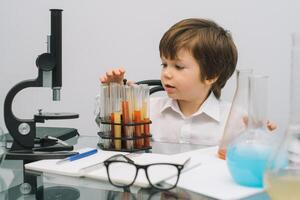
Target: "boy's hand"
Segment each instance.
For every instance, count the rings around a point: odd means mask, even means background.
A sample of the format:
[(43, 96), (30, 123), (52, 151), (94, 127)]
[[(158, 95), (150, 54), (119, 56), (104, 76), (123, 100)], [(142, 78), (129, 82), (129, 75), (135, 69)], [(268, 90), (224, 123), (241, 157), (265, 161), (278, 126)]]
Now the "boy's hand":
[(272, 131), (276, 129), (277, 127), (278, 126), (274, 123), (269, 121), (267, 121), (267, 126), (268, 130)]
[(116, 82), (122, 84), (123, 82), (124, 77), (125, 73), (125, 69), (123, 68), (115, 68), (117, 69), (113, 69), (107, 72), (106, 73), (106, 74), (100, 77), (100, 81), (101, 83), (105, 83)]
[[(267, 123), (267, 125), (266, 125), (269, 131), (272, 131), (276, 129), (277, 127), (277, 125), (275, 123), (271, 122), (268, 120)], [(244, 116), (243, 119), (244, 124), (247, 125), (248, 123), (248, 117), (246, 116)]]

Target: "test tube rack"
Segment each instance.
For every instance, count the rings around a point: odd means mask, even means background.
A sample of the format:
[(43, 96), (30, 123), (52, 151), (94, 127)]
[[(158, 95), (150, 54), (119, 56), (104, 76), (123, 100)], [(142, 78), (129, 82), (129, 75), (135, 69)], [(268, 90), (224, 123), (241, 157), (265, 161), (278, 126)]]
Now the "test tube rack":
[[(100, 123), (106, 125), (111, 125), (111, 127), (120, 126), (122, 131), (121, 137), (116, 137), (112, 134), (113, 130), (108, 134), (102, 131), (98, 132), (99, 137), (101, 138), (101, 142), (98, 143), (98, 146), (103, 150), (113, 151), (132, 152), (142, 151), (149, 152), (152, 148), (150, 140), (151, 140), (152, 135), (150, 134), (143, 134), (140, 136), (125, 136), (124, 131), (127, 127), (131, 127), (135, 129), (144, 127), (145, 130), (145, 126), (148, 127), (152, 123), (151, 120), (147, 121), (148, 122), (143, 122), (117, 123), (100, 118)], [(121, 148), (116, 148), (114, 144), (115, 139), (116, 140), (120, 140), (121, 142)], [(139, 141), (143, 140), (143, 145), (137, 145)], [(128, 143), (133, 145), (127, 145)]]

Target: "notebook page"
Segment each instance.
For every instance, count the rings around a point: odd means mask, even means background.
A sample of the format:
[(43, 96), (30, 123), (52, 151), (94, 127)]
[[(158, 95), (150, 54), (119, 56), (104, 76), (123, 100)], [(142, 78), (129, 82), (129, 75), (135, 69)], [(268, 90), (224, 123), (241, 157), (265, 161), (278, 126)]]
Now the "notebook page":
[[(69, 161), (59, 164), (57, 164), (57, 162), (62, 159), (56, 159), (42, 160), (26, 164), (25, 169), (41, 172), (45, 172), (50, 173), (63, 175), (68, 176), (72, 176), (77, 177), (85, 175), (79, 172), (83, 168), (94, 165), (100, 162), (102, 162), (108, 158), (116, 154), (120, 154), (120, 152), (111, 151), (107, 151), (97, 150), (99, 151), (95, 154), (73, 161)], [(85, 148), (83, 149), (77, 150), (79, 153), (86, 152), (93, 149), (91, 148)]]

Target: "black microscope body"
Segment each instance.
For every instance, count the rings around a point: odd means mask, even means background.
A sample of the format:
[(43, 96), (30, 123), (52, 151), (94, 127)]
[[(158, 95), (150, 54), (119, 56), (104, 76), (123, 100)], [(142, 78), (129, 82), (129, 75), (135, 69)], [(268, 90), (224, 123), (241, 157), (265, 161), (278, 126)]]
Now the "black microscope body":
[(62, 9), (50, 9), (51, 15), (51, 35), (47, 37), (47, 52), (38, 56), (36, 60), (36, 65), (38, 69), (38, 75), (36, 79), (27, 80), (20, 82), (10, 89), (5, 99), (4, 106), (4, 120), (9, 133), (12, 137), (13, 141), (11, 148), (5, 155), (5, 159), (10, 160), (21, 160), (23, 164), (23, 183), (15, 186), (8, 190), (8, 199), (17, 199), (25, 194), (35, 194), (36, 199), (42, 199), (60, 196), (70, 196), (79, 195), (79, 192), (73, 188), (65, 187), (45, 187), (39, 183), (42, 183), (42, 177), (34, 173), (26, 171), (24, 165), (31, 162), (43, 159), (60, 159), (79, 153), (72, 151), (74, 141), (66, 143), (63, 140), (74, 138), (79, 135), (76, 129), (72, 128), (52, 127), (37, 127), (35, 123), (42, 123), (46, 120), (69, 119), (79, 118), (79, 115), (75, 113), (44, 113), (40, 110), (32, 119), (21, 119), (16, 117), (12, 111), (12, 103), (17, 93), (26, 88), (33, 87), (50, 87), (53, 91), (53, 100), (60, 100), (60, 90), (62, 86)]
[[(15, 85), (8, 93), (5, 99), (4, 106), (4, 118), (6, 126), (13, 139), (13, 143), (9, 153), (13, 154), (22, 158), (38, 160), (34, 153), (31, 153), (39, 141), (36, 135), (37, 131), (36, 122), (42, 123), (46, 120), (55, 119), (68, 119), (77, 118), (80, 116), (75, 113), (42, 113), (41, 111), (36, 114), (33, 119), (20, 119), (15, 116), (12, 111), (12, 106), (13, 100), (17, 93), (26, 88), (33, 87), (51, 87), (53, 91), (53, 100), (60, 100), (60, 90), (62, 86), (62, 9), (50, 9), (51, 15), (51, 35), (47, 37), (47, 53), (44, 53), (38, 56), (36, 60), (36, 65), (38, 69), (38, 76), (36, 79), (26, 80)], [(54, 156), (53, 152), (50, 154), (43, 157), (37, 156), (40, 158), (58, 158), (66, 156), (70, 154), (59, 154), (59, 156)], [(28, 151), (29, 153), (27, 157), (23, 155)]]

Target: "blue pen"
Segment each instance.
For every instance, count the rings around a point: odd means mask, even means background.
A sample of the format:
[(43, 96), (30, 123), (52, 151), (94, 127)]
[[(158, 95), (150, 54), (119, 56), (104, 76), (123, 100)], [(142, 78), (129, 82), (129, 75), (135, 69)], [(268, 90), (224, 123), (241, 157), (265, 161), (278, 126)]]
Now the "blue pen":
[(55, 164), (60, 164), (64, 162), (70, 161), (74, 161), (79, 159), (84, 158), (97, 153), (97, 149), (95, 149), (82, 153), (77, 154), (66, 158), (62, 160), (60, 160)]

